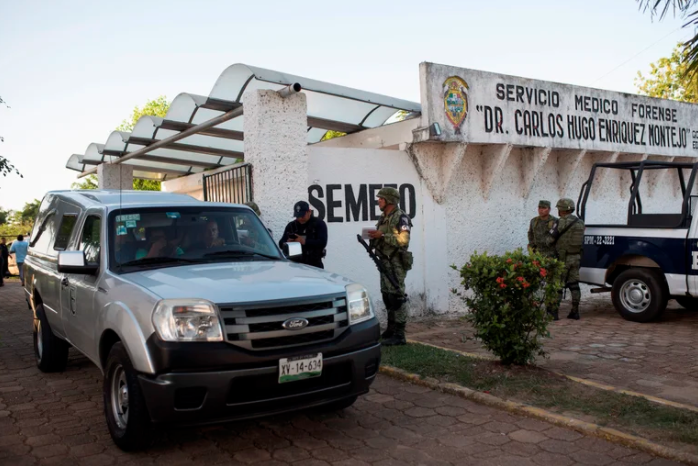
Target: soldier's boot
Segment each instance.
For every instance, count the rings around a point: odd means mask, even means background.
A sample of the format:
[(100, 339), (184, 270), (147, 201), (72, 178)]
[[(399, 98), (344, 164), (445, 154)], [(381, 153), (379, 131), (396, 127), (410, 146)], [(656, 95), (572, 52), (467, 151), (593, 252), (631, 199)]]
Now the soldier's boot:
[(572, 308), (570, 312), (567, 317), (569, 319), (579, 320), (580, 319), (579, 308), (579, 303), (572, 303)]
[(389, 311), (388, 314), (388, 320), (387, 329), (381, 334), (381, 338), (382, 340), (386, 340), (390, 338), (394, 335), (395, 327), (395, 317), (394, 313)]
[(581, 299), (581, 291), (578, 283), (576, 283), (569, 286), (572, 294), (572, 308), (570, 312), (567, 317), (569, 319), (580, 320), (579, 307)]
[(558, 294), (558, 299), (556, 303), (553, 308), (550, 309), (546, 312), (552, 316), (554, 321), (558, 321), (559, 319), (559, 308), (563, 299), (563, 292), (561, 289)]
[(406, 344), (405, 331), (405, 323), (395, 323), (395, 328), (394, 333), (392, 337), (382, 342), (382, 346), (398, 346)]

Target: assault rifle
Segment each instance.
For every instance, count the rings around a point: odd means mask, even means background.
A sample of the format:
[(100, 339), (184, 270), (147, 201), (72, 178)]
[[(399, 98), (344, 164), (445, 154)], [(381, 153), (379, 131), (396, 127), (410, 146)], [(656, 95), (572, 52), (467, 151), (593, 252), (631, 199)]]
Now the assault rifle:
[(357, 234), (357, 239), (364, 247), (375, 264), (380, 274), (384, 275), (396, 290), (399, 290), (400, 288), (398, 281), (392, 272), (387, 269), (381, 261), (371, 249), (370, 247), (362, 237), (360, 234)]

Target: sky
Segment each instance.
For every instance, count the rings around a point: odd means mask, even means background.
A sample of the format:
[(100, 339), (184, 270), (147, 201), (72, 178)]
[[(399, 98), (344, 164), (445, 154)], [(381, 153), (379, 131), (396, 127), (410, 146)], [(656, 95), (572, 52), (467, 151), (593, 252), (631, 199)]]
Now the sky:
[(671, 15), (661, 21), (639, 10), (635, 0), (500, 0), (496, 2), (471, 1), (356, 0), (333, 7), (327, 1), (155, 1), (30, 1), (0, 0), (0, 95), (11, 108), (0, 107), (0, 154), (9, 159), (25, 177), (0, 177), (0, 209), (16, 209), (54, 189), (69, 189), (78, 174), (64, 168), (70, 154), (83, 152), (91, 142), (103, 143), (114, 128), (130, 115), (134, 107), (163, 94), (170, 100), (183, 91), (207, 96), (220, 73), (230, 64), (243, 63), (419, 102), (419, 62), (427, 61), (524, 77), (634, 93), (637, 71), (647, 72), (650, 63), (670, 54), (677, 42), (688, 39), (691, 31), (680, 28), (683, 18)]

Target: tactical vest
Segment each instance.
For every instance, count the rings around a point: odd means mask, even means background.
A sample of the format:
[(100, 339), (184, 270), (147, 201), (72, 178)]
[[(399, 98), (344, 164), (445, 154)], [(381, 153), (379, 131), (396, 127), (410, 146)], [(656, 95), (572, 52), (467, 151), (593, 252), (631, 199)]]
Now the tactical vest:
[[(387, 244), (380, 238), (375, 244), (376, 250), (381, 258), (386, 259), (391, 262), (395, 259), (399, 259), (401, 266), (406, 270), (411, 270), (413, 263), (413, 255), (408, 250), (409, 245), (405, 247), (392, 246)], [(394, 234), (399, 233), (398, 225), (403, 214), (407, 218), (410, 230), (412, 227), (411, 219), (401, 209), (397, 208), (386, 217), (381, 217), (376, 225), (376, 229), (384, 234)]]
[[(303, 246), (302, 249), (303, 253), (302, 254), (305, 260), (315, 262), (326, 257), (326, 250), (324, 247), (321, 251), (320, 248)], [(317, 217), (311, 217), (305, 225), (305, 233), (306, 238), (316, 239), (316, 233)], [(298, 222), (291, 222), (291, 233), (298, 235), (299, 231), (297, 228)]]

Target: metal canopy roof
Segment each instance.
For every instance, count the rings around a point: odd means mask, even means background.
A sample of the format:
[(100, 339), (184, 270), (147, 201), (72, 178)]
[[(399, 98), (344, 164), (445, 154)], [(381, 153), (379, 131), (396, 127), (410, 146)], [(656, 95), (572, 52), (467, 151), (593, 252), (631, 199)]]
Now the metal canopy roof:
[[(65, 167), (85, 174), (93, 172), (95, 167), (102, 163), (121, 163), (134, 166), (134, 177), (163, 180), (233, 164), (244, 158), (243, 112), (244, 94), (247, 90), (260, 89), (280, 90), (296, 83), (300, 84), (307, 97), (308, 131), (308, 144), (319, 142), (328, 130), (352, 133), (390, 123), (400, 111), (407, 112), (407, 118), (416, 117), (421, 111), (421, 104), (242, 64), (236, 64), (224, 69), (207, 97), (182, 92), (172, 102), (165, 118), (146, 116), (139, 119), (132, 132), (113, 131), (104, 144), (91, 143), (83, 154), (72, 154)], [(232, 119), (195, 132), (174, 142), (164, 144), (160, 142), (237, 109)], [(129, 157), (125, 156), (136, 151), (140, 152)], [(149, 150), (154, 143), (160, 146)]]

